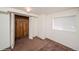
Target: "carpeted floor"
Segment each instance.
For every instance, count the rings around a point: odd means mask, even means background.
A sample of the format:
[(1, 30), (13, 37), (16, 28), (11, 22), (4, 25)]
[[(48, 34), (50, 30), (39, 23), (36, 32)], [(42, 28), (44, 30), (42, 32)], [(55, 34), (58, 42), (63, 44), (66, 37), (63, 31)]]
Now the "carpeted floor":
[(21, 39), (16, 39), (15, 49), (14, 47), (13, 51), (74, 51), (74, 50), (61, 44), (56, 42), (49, 39), (47, 39), (43, 40), (37, 37), (36, 37), (32, 40), (27, 38)]

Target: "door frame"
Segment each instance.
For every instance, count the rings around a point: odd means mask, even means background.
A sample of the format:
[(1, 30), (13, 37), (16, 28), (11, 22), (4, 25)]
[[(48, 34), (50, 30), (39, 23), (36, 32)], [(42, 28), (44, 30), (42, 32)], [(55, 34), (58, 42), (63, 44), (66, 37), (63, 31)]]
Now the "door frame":
[[(10, 24), (11, 22), (10, 30), (10, 34), (11, 34), (10, 38), (11, 39), (10, 42), (11, 40), (10, 44), (12, 50), (15, 46), (15, 15), (18, 15), (14, 13), (10, 13)], [(28, 32), (28, 39), (29, 37), (29, 30)], [(24, 16), (22, 14), (19, 16)], [(29, 17), (29, 16), (28, 15), (28, 17)], [(29, 20), (29, 19), (28, 18), (28, 20)]]
[(10, 13), (10, 25), (11, 23), (10, 28), (10, 35), (11, 33), (10, 40), (11, 38), (10, 43), (11, 49), (13, 49), (15, 44), (15, 15), (14, 17), (15, 14), (14, 13)]

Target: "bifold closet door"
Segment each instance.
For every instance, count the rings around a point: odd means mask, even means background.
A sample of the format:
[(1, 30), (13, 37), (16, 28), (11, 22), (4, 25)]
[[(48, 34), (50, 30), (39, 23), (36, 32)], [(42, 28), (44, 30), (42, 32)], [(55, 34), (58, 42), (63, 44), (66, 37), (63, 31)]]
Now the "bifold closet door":
[(22, 37), (21, 36), (21, 24), (18, 20), (17, 18), (16, 23), (15, 28), (16, 26), (15, 30), (16, 28), (15, 32), (16, 30), (16, 38)]

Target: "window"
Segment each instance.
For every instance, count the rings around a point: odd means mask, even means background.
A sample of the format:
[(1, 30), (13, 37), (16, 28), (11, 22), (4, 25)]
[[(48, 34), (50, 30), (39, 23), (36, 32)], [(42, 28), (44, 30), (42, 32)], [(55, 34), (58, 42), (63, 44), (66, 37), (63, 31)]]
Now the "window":
[(74, 15), (72, 16), (68, 16), (60, 17), (56, 17), (53, 21), (53, 28), (54, 30), (58, 30), (71, 31), (75, 31), (76, 29), (75, 28), (76, 20), (76, 16)]

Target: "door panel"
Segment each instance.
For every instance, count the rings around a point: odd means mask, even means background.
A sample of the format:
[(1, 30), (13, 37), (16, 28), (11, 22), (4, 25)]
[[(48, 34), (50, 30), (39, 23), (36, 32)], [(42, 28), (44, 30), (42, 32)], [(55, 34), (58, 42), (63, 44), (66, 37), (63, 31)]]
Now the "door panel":
[(16, 29), (15, 30), (16, 34), (16, 38), (23, 38), (27, 36), (29, 32), (29, 18), (28, 17), (20, 16), (15, 16), (16, 22), (15, 21), (16, 25)]

